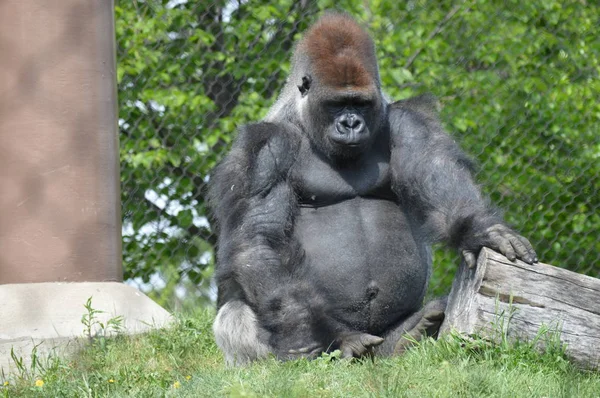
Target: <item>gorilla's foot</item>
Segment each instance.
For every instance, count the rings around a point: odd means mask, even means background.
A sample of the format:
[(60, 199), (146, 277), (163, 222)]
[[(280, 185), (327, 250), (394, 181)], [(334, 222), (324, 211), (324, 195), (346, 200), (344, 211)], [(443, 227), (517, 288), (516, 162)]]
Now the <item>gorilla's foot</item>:
[(365, 333), (351, 333), (341, 338), (341, 342), (339, 348), (342, 354), (342, 358), (359, 358), (365, 355), (373, 353), (373, 348), (381, 344), (384, 340), (383, 338)]
[(426, 308), (421, 318), (418, 322), (416, 326), (406, 332), (397, 343), (394, 350), (394, 355), (400, 355), (417, 342), (421, 341), (425, 337), (436, 337), (439, 330), (445, 317), (444, 311), (437, 309), (428, 309)]

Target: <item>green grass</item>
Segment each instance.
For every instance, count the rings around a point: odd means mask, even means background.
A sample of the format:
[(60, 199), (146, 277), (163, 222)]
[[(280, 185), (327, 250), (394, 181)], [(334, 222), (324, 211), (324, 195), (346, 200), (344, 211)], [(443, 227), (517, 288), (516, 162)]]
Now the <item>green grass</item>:
[[(245, 397), (558, 397), (600, 397), (600, 373), (576, 370), (565, 358), (560, 348), (551, 344), (545, 353), (537, 353), (526, 343), (493, 345), (481, 340), (466, 340), (451, 335), (437, 341), (427, 340), (401, 357), (358, 361), (338, 360), (335, 355), (324, 356), (313, 361), (302, 360), (283, 363), (270, 359), (245, 368), (226, 368), (212, 338), (211, 327), (213, 312), (204, 310), (192, 316), (181, 316), (173, 327), (140, 336), (96, 340), (70, 360), (51, 358), (34, 375), (26, 372), (8, 377), (9, 385), (0, 388), (0, 397), (218, 397), (222, 396)], [(35, 386), (37, 380), (43, 381), (43, 387)]]

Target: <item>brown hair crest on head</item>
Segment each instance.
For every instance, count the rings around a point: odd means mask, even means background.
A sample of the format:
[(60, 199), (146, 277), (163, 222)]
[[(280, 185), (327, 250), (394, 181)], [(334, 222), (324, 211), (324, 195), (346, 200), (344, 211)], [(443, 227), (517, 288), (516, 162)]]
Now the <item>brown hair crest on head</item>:
[(324, 15), (309, 29), (300, 43), (297, 49), (307, 55), (313, 67), (312, 71), (321, 82), (331, 87), (339, 88), (370, 89), (378, 86), (378, 74), (374, 43), (367, 32), (351, 17), (345, 14), (332, 12)]

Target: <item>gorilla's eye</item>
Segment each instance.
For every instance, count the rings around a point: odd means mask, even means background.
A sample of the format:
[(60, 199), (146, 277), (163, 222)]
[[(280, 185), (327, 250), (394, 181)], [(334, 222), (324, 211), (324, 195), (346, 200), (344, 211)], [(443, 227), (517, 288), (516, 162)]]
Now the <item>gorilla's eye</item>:
[(329, 101), (325, 101), (324, 106), (325, 104), (325, 107), (331, 110), (340, 110), (344, 108), (349, 106), (349, 104), (345, 101), (331, 100)]
[(332, 113), (337, 113), (342, 111), (345, 109), (353, 109), (355, 110), (368, 108), (372, 107), (374, 104), (373, 100), (367, 99), (350, 98), (348, 99), (330, 100), (325, 102), (324, 104), (328, 111)]
[(358, 100), (354, 101), (354, 106), (358, 108), (366, 108), (371, 107), (375, 104), (374, 103), (372, 100), (368, 100), (362, 99), (360, 100)]

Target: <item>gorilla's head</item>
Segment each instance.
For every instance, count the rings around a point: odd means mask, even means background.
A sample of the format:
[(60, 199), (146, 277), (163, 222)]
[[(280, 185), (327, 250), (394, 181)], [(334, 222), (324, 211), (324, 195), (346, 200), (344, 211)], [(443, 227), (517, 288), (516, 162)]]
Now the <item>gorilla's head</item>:
[(313, 25), (296, 47), (292, 61), (292, 71), (282, 95), (271, 111), (270, 118), (275, 119), (287, 116), (300, 126), (309, 137), (313, 145), (331, 158), (344, 159), (355, 158), (368, 148), (382, 126), (386, 105), (381, 93), (377, 61), (373, 42), (367, 33), (348, 15), (336, 13), (328, 13)]

